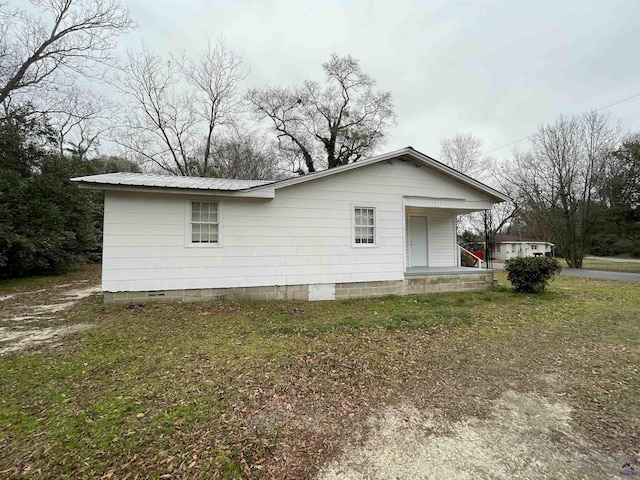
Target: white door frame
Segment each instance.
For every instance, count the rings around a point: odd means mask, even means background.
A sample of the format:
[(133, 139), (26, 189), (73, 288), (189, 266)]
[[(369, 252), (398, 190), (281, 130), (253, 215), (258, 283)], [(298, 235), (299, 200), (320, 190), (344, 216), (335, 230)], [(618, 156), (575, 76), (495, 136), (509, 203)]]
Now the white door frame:
[[(408, 213), (407, 216), (406, 248), (407, 262), (407, 267), (410, 268), (414, 266), (423, 267), (428, 267), (429, 263), (429, 222), (429, 218), (428, 214), (415, 213)], [(426, 265), (412, 265), (411, 256), (411, 217), (423, 217), (425, 220), (425, 226), (426, 230), (425, 235), (425, 253)]]

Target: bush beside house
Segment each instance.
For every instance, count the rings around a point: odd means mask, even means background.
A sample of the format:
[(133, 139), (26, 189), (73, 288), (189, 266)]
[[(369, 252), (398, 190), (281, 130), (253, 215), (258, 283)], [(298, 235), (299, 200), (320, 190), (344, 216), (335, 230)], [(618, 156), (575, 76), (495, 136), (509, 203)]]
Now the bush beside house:
[(507, 273), (507, 277), (514, 287), (517, 292), (528, 293), (538, 293), (543, 291), (554, 275), (558, 274), (561, 270), (560, 264), (555, 259), (547, 257), (516, 257), (506, 261), (505, 266)]

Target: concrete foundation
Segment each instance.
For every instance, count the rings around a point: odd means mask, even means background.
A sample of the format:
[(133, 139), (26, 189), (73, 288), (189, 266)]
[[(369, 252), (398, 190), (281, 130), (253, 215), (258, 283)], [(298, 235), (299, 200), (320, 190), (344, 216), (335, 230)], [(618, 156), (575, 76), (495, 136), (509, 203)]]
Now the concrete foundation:
[[(493, 284), (493, 270), (470, 269), (469, 273), (441, 274), (443, 273), (407, 276), (403, 280), (326, 284), (335, 287), (335, 294), (330, 298), (322, 297), (322, 299), (340, 299), (370, 297), (389, 295), (408, 295), (447, 292), (480, 291), (489, 289)], [(307, 300), (314, 299), (317, 286), (303, 284), (272, 286), (201, 289), (131, 292), (103, 292), (104, 302), (110, 304), (134, 304), (154, 302), (181, 302), (248, 299), (255, 300)]]

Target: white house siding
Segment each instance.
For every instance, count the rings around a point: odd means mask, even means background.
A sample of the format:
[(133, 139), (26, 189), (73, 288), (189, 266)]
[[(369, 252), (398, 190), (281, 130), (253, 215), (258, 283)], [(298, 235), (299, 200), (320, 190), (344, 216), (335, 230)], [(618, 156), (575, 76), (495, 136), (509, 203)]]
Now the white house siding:
[[(403, 196), (459, 198), (471, 201), (488, 201), (483, 194), (432, 170), (405, 162), (395, 161), (391, 163), (380, 163), (277, 190), (275, 200), (220, 198), (219, 216), (221, 237), (220, 247), (187, 247), (187, 205), (193, 200), (212, 201), (211, 197), (136, 193), (107, 191), (105, 195), (105, 226), (103, 264), (103, 290), (108, 292), (214, 288), (401, 280), (404, 276), (405, 260), (405, 219)], [(429, 209), (429, 266), (456, 266), (454, 250), (455, 240), (453, 210)], [(376, 207), (376, 246), (352, 246), (352, 211), (354, 206)]]
[(455, 225), (455, 213), (445, 210), (432, 210), (428, 214), (429, 267), (443, 267), (456, 265), (456, 243), (457, 239)]

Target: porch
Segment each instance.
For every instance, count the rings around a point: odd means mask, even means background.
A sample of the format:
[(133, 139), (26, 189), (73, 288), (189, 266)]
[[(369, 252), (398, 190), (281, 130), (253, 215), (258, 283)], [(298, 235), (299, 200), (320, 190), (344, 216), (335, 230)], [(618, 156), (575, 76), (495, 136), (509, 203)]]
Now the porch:
[[(488, 268), (484, 260), (460, 247), (457, 242), (456, 221), (458, 215), (490, 206), (474, 204), (471, 208), (462, 201), (451, 199), (444, 201), (432, 199), (409, 197), (404, 200), (405, 248), (404, 280), (402, 281), (401, 294), (405, 295), (444, 292), (467, 291), (476, 291), (489, 289), (493, 284), (494, 271)], [(475, 259), (475, 267), (462, 266), (461, 257), (463, 251)]]
[(408, 267), (405, 273), (405, 277), (427, 276), (442, 275), (475, 275), (485, 273), (493, 273), (492, 269), (472, 267), (452, 266), (454, 267), (437, 267), (418, 266), (414, 267)]
[[(404, 212), (404, 245), (405, 249), (404, 268), (405, 276), (412, 276), (446, 274), (469, 274), (476, 270), (491, 271), (482, 253), (468, 251), (458, 244), (457, 233), (457, 218), (459, 214), (469, 213), (473, 209), (465, 210), (457, 208), (447, 208), (443, 206), (415, 206), (419, 201), (415, 198), (405, 199)], [(463, 253), (465, 260), (464, 265), (461, 260)], [(425, 199), (421, 199), (424, 204), (429, 204)]]

